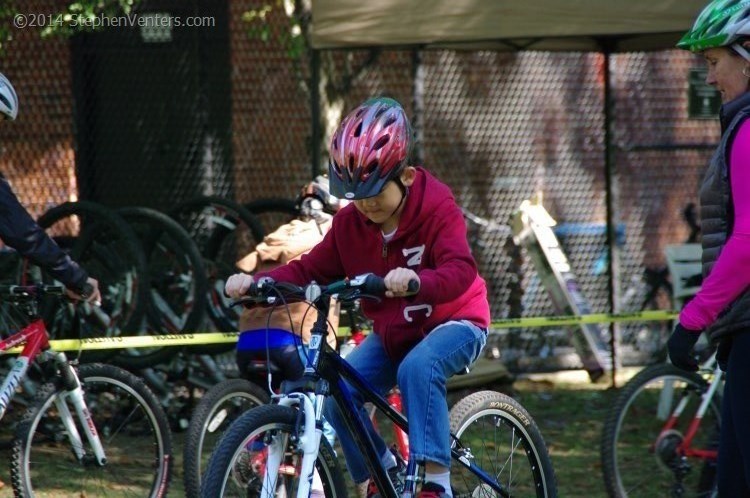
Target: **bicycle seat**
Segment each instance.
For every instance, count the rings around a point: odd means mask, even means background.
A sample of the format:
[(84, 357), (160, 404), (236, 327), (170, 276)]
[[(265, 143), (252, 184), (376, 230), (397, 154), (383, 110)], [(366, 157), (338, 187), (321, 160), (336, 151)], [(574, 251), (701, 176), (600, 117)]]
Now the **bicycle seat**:
[(301, 338), (288, 330), (275, 328), (244, 330), (239, 336), (236, 349), (238, 366), (241, 372), (247, 377), (253, 377), (264, 376), (269, 372), (275, 377), (274, 384), (289, 379), (296, 379), (302, 375), (303, 367), (297, 347), (301, 344)]
[(256, 351), (265, 351), (268, 349), (276, 349), (291, 345), (295, 346), (301, 342), (301, 338), (293, 333), (285, 329), (274, 328), (253, 329), (241, 332), (237, 344), (237, 351), (243, 351), (247, 352)]

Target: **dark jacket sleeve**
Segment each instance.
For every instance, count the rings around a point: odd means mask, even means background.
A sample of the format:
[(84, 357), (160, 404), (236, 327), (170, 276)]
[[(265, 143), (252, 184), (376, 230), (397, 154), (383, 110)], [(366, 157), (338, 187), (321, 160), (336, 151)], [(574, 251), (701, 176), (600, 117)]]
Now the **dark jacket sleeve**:
[(82, 288), (88, 277), (87, 273), (66, 254), (59, 247), (38, 225), (20, 203), (6, 179), (0, 178), (0, 239), (7, 245), (29, 259), (67, 287), (75, 290)]

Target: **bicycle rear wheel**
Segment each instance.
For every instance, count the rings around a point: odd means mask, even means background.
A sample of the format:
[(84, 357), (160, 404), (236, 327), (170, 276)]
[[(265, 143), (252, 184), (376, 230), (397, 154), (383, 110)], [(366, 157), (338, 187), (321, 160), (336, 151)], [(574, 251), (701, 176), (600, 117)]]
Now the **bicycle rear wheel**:
[(244, 207), (254, 215), (258, 219), (262, 226), (266, 235), (273, 232), (281, 226), (300, 216), (300, 212), (295, 201), (284, 198), (259, 198), (244, 204)]
[[(557, 496), (556, 480), (553, 467), (542, 435), (528, 412), (515, 400), (503, 394), (491, 391), (480, 391), (462, 399), (450, 410), (450, 421), (451, 431), (456, 437), (454, 448), (465, 455), (472, 463), (494, 478), (510, 496), (519, 498), (526, 497), (544, 498)], [(462, 465), (454, 465), (451, 472), (451, 483), (455, 496), (496, 498), (501, 495)]]
[(186, 497), (191, 498), (196, 498), (200, 496), (201, 476), (208, 462), (211, 453), (222, 433), (242, 414), (253, 407), (266, 404), (271, 400), (268, 392), (252, 382), (244, 379), (230, 379), (217, 384), (207, 391), (193, 412), (185, 438), (183, 453), (183, 474)]
[[(260, 497), (265, 471), (265, 466), (269, 445), (282, 444), (284, 454), (274, 486), (273, 497), (297, 497), (302, 459), (297, 429), (298, 417), (297, 409), (275, 405), (265, 405), (250, 410), (235, 421), (225, 433), (211, 456), (201, 487), (201, 496), (205, 498), (232, 497)], [(339, 498), (347, 496), (341, 468), (326, 438), (321, 438), (319, 451), (316, 463), (316, 469), (327, 498)]]
[[(148, 269), (150, 298), (146, 310), (147, 326), (138, 333), (152, 335), (175, 334), (199, 331), (204, 321), (207, 303), (208, 284), (203, 259), (197, 246), (183, 227), (170, 217), (158, 211), (142, 207), (121, 208), (118, 212), (131, 226), (140, 240), (146, 256)], [(175, 346), (121, 350), (113, 360), (127, 369), (144, 369), (167, 360), (179, 350)]]
[[(230, 300), (223, 295), (225, 280), (231, 275), (239, 271), (236, 266), (236, 262), (254, 249), (256, 244), (262, 241), (264, 234), (263, 228), (254, 216), (239, 203), (219, 197), (206, 196), (196, 198), (179, 205), (170, 211), (169, 215), (184, 227), (198, 246), (203, 256), (209, 282), (208, 301), (208, 314), (217, 329), (223, 332), (237, 332), (239, 316), (237, 311), (230, 306)], [(202, 346), (200, 351), (216, 353), (232, 350), (234, 344)]]
[[(173, 458), (171, 437), (164, 413), (153, 395), (139, 378), (117, 367), (100, 364), (87, 364), (80, 367), (78, 374), (81, 381), (87, 406), (106, 453), (107, 461), (104, 466), (97, 465), (90, 456), (79, 462), (72, 451), (66, 430), (55, 402), (66, 396), (59, 388), (60, 379), (44, 386), (18, 428), (11, 455), (11, 481), (16, 497), (56, 497), (60, 496), (117, 497), (164, 497), (168, 490)], [(87, 446), (81, 423), (71, 406), (74, 421)], [(91, 455), (90, 448), (85, 447), (86, 452)]]
[[(605, 486), (610, 497), (622, 498), (635, 497), (642, 498), (672, 496), (681, 482), (683, 488), (681, 496), (687, 498), (710, 497), (714, 488), (715, 469), (708, 460), (680, 458), (676, 451), (696, 413), (708, 385), (707, 381), (698, 374), (685, 372), (669, 364), (658, 364), (644, 369), (625, 385), (608, 414), (602, 433), (601, 458)], [(720, 425), (720, 401), (717, 390), (691, 444), (696, 449), (716, 449)], [(687, 403), (671, 429), (664, 431), (667, 421), (681, 400)], [(677, 476), (684, 472), (683, 478)]]

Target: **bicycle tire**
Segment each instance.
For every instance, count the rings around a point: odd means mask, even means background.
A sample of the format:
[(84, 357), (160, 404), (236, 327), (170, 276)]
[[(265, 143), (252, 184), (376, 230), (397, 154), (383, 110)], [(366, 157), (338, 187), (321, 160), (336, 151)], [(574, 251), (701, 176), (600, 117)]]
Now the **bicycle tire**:
[(284, 198), (261, 198), (253, 200), (244, 204), (244, 207), (258, 219), (263, 227), (265, 234), (271, 233), (281, 226), (291, 221), (300, 217), (300, 211), (296, 201)]
[[(208, 283), (203, 258), (197, 246), (183, 227), (172, 218), (156, 210), (143, 207), (119, 208), (118, 213), (130, 224), (140, 241), (147, 259), (147, 273), (149, 277), (149, 301), (146, 308), (146, 326), (139, 334), (158, 335), (198, 332), (204, 322), (207, 307)], [(143, 369), (169, 360), (180, 348), (165, 347), (120, 350), (112, 361), (128, 369)]]
[[(74, 496), (111, 496), (116, 489), (117, 496), (160, 497), (166, 496), (169, 486), (173, 461), (171, 436), (164, 413), (156, 398), (139, 378), (113, 365), (87, 364), (80, 367), (78, 374), (82, 384), (87, 405), (107, 455), (107, 463), (101, 467), (93, 463), (79, 463), (65, 442), (65, 431), (54, 403), (62, 394), (59, 378), (45, 385), (18, 427), (11, 454), (11, 483), (16, 497)], [(76, 424), (80, 424), (79, 418), (73, 415)], [(79, 426), (85, 444), (85, 438)]]
[[(492, 391), (479, 391), (459, 400), (450, 411), (450, 430), (456, 437), (454, 448), (468, 450), (467, 455), (488, 474), (496, 477), (499, 484), (503, 485), (510, 496), (519, 497), (534, 496), (540, 498), (557, 497), (557, 484), (553, 466), (545, 443), (539, 428), (526, 410), (515, 400), (506, 395)], [(451, 484), (454, 490), (454, 496), (499, 496), (491, 488), (462, 466), (454, 465), (451, 474)], [(497, 430), (508, 428), (508, 434), (498, 435)], [(512, 458), (513, 464), (512, 469), (505, 465)], [(528, 466), (522, 466), (516, 462), (528, 461)], [(494, 436), (488, 436), (494, 430)]]
[[(298, 418), (297, 409), (275, 405), (265, 405), (250, 410), (237, 419), (224, 434), (211, 456), (201, 487), (201, 497), (208, 498), (245, 496), (258, 496), (251, 493), (249, 487), (260, 487), (264, 475), (259, 471), (255, 473), (253, 466), (258, 462), (261, 466), (266, 437), (273, 438), (281, 434), (296, 438)], [(323, 485), (325, 496), (329, 498), (340, 498), (348, 496), (339, 462), (325, 438), (321, 438), (316, 468)], [(285, 496), (296, 496), (295, 475), (285, 480), (279, 486), (284, 486), (288, 483), (291, 488)], [(285, 464), (285, 469), (295, 469), (300, 460), (294, 448), (288, 455), (293, 465)], [(238, 460), (242, 466), (234, 468)], [(227, 483), (233, 488), (227, 490)]]
[[(146, 260), (137, 237), (128, 224), (115, 212), (97, 203), (85, 201), (63, 203), (45, 212), (38, 220), (38, 224), (48, 232), (59, 245), (93, 277), (98, 280), (101, 297), (101, 305), (95, 308), (87, 304), (65, 302), (54, 298), (45, 299), (41, 308), (41, 312), (52, 338), (82, 338), (123, 335), (133, 333), (141, 328), (145, 314), (145, 306), (148, 299)], [(84, 361), (103, 361), (114, 356), (114, 350), (85, 352), (81, 357)]]
[(252, 407), (264, 405), (270, 402), (270, 396), (267, 391), (254, 383), (244, 379), (229, 379), (214, 386), (206, 392), (200, 402), (193, 411), (184, 441), (183, 456), (183, 476), (186, 498), (196, 498), (200, 496), (201, 476), (206, 465), (211, 451), (215, 446), (220, 435), (243, 413)]
[[(642, 370), (625, 385), (609, 411), (603, 429), (600, 451), (604, 483), (608, 496), (616, 498), (662, 496), (670, 496), (675, 478), (669, 466), (675, 457), (674, 447), (681, 439), (680, 428), (685, 428), (695, 414), (702, 394), (708, 387), (707, 381), (696, 373), (688, 373), (666, 363), (651, 366)], [(720, 393), (716, 391), (702, 422), (702, 430), (697, 433), (694, 441), (699, 448), (706, 448), (713, 445), (711, 438), (717, 434), (720, 426)], [(711, 496), (711, 489), (705, 489), (711, 478), (705, 475), (705, 468), (700, 472), (694, 471), (687, 475), (684, 497)], [(666, 422), (666, 417), (671, 415), (679, 394), (689, 398), (688, 403), (673, 430), (659, 437)], [(679, 384), (670, 383), (675, 392), (671, 400), (659, 397), (665, 382), (670, 380)], [(660, 414), (656, 413), (660, 400), (672, 404)], [(711, 433), (712, 426), (716, 431)]]
[[(169, 215), (184, 227), (198, 246), (204, 258), (209, 283), (207, 312), (211, 321), (218, 330), (224, 332), (234, 332), (238, 331), (239, 313), (230, 306), (230, 300), (223, 295), (225, 281), (231, 275), (239, 271), (236, 267), (236, 262), (254, 249), (256, 244), (262, 241), (264, 234), (263, 228), (253, 214), (236, 202), (216, 196), (201, 196), (181, 204), (169, 211)], [(201, 347), (201, 351), (211, 354), (229, 351), (235, 347), (233, 343)]]

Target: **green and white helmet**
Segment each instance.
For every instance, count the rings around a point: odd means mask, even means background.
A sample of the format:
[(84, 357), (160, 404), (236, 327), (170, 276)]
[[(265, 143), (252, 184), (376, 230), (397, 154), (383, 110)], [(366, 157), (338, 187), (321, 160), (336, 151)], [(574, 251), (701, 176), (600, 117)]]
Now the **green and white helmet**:
[(712, 0), (703, 10), (697, 18), (691, 30), (687, 32), (677, 44), (678, 48), (689, 50), (696, 52), (723, 46), (732, 46), (738, 38), (750, 36), (750, 0)]

